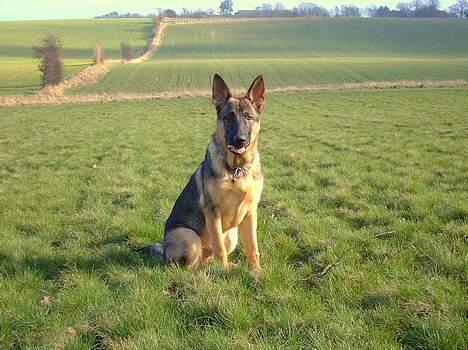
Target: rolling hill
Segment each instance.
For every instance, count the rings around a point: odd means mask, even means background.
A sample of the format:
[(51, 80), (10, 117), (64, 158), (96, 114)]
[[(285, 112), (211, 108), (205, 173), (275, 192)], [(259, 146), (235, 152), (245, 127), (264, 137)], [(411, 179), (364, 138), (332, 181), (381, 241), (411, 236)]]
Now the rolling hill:
[(141, 47), (145, 47), (147, 41), (151, 35), (153, 24), (149, 19), (120, 19), (116, 20), (102, 19), (94, 19), (92, 20), (63, 20), (0, 22), (0, 94), (21, 94), (30, 92), (39, 88), (39, 73), (37, 67), (38, 61), (34, 58), (33, 46), (38, 45), (41, 38), (50, 33), (54, 34), (62, 40), (63, 46), (63, 55), (65, 67), (65, 75), (68, 76), (78, 71), (91, 62), (93, 48), (97, 40), (101, 41), (107, 58), (120, 58), (120, 42), (130, 41), (136, 55)]
[(257, 73), (263, 73), (270, 88), (299, 87), (318, 84), (338, 84), (354, 82), (409, 80), (441, 80), (468, 79), (468, 21), (430, 19), (318, 19), (310, 20), (297, 20), (258, 21), (238, 23), (202, 23), (169, 25), (164, 35), (161, 48), (151, 60), (139, 65), (119, 65), (103, 80), (96, 85), (79, 88), (74, 91), (91, 93), (134, 92), (191, 91), (208, 90), (213, 72), (219, 72), (236, 88), (243, 88)]

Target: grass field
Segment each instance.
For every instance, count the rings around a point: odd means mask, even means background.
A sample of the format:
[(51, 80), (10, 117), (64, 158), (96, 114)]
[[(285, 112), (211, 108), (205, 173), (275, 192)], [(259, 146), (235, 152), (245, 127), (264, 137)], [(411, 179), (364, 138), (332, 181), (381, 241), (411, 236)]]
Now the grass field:
[(121, 58), (120, 42), (129, 41), (133, 47), (135, 55), (138, 55), (139, 49), (144, 48), (152, 33), (153, 23), (148, 19), (130, 19), (107, 20), (60, 20), (5, 22), (0, 22), (0, 94), (21, 94), (31, 92), (39, 87), (39, 73), (37, 67), (38, 63), (34, 56), (33, 47), (38, 45), (41, 38), (50, 33), (55, 34), (63, 41), (63, 55), (65, 67), (65, 75), (70, 76), (92, 62), (92, 51), (97, 40), (101, 41), (107, 58)]
[(234, 87), (243, 89), (247, 77), (254, 76), (260, 72), (264, 74), (270, 87), (298, 87), (317, 84), (338, 84), (354, 82), (409, 80), (439, 80), (468, 79), (468, 21), (431, 19), (334, 19), (263, 21), (243, 23), (214, 23), (169, 26), (164, 35), (161, 48), (151, 60), (139, 65), (122, 65), (117, 67), (102, 81), (95, 85), (79, 88), (74, 92), (100, 93), (127, 92), (197, 91), (209, 85), (213, 72), (218, 72), (231, 81)]
[[(202, 158), (214, 124), (214, 111), (208, 99), (157, 100), (144, 102), (44, 107), (0, 108), (0, 349), (199, 349), (232, 348), (271, 349), (464, 349), (467, 343), (466, 294), (467, 173), (467, 140), (468, 90), (427, 90), (270, 94), (263, 119), (260, 144), (266, 182), (260, 209), (259, 233), (264, 272), (263, 278), (255, 279), (245, 267), (242, 250), (237, 250), (231, 260), (239, 265), (226, 274), (215, 264), (194, 272), (162, 265), (155, 259), (141, 255), (136, 249), (162, 239), (163, 224), (180, 190)], [(339, 262), (322, 277), (318, 276), (331, 264)]]

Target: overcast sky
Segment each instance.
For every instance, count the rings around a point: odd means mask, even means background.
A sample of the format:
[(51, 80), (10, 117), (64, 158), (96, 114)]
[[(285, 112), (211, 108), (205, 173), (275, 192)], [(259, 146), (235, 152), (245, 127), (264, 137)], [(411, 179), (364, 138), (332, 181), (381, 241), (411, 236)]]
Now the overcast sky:
[[(195, 9), (199, 8), (204, 9), (213, 8), (218, 10), (221, 0), (133, 0), (16, 0), (0, 0), (0, 20), (43, 19), (68, 18), (89, 18), (112, 11), (125, 12), (135, 12), (143, 14), (154, 13), (156, 8), (172, 8), (178, 10), (184, 8)], [(372, 5), (386, 5), (392, 8), (396, 3), (409, 0), (326, 0), (318, 0), (316, 1), (309, 1), (328, 8), (332, 8), (337, 5), (346, 4), (353, 4), (359, 7), (366, 7)], [(234, 10), (241, 9), (251, 9), (260, 4), (266, 2), (274, 3), (277, 1), (233, 0), (234, 6)], [(298, 0), (284, 0), (280, 1), (288, 8), (292, 8), (302, 1)], [(441, 0), (442, 9), (447, 7), (456, 0)]]

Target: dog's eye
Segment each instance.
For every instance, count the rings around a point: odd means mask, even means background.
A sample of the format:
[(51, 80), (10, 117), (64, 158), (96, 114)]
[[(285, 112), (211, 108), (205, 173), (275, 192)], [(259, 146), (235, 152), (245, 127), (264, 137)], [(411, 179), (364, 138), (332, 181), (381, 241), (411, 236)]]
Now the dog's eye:
[(244, 115), (247, 120), (253, 120), (254, 119), (253, 116), (248, 113), (245, 113)]

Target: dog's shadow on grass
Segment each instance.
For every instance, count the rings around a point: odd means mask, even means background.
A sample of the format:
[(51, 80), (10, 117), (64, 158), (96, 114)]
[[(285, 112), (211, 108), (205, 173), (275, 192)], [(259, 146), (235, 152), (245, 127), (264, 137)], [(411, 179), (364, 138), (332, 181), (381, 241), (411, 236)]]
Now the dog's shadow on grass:
[[(68, 272), (73, 271), (104, 276), (110, 271), (115, 268), (127, 270), (136, 270), (140, 268), (146, 268), (162, 270), (174, 268), (164, 262), (162, 258), (154, 255), (150, 248), (154, 245), (145, 245), (132, 243), (128, 235), (116, 233), (100, 240), (96, 240), (82, 245), (75, 245), (66, 240), (51, 242), (53, 250), (41, 251), (32, 251), (20, 258), (8, 253), (0, 254), (0, 275), (14, 276), (23, 274), (28, 271), (38, 275), (44, 280), (59, 280)], [(229, 256), (233, 267), (230, 275), (240, 273), (239, 269), (243, 269), (245, 258), (240, 247)], [(200, 267), (200, 271), (204, 271), (214, 278), (224, 278), (226, 274), (217, 264), (209, 263)]]
[(149, 246), (134, 246), (127, 241), (123, 241), (118, 238), (111, 242), (99, 242), (85, 247), (81, 246), (71, 249), (61, 248), (52, 253), (33, 252), (20, 259), (11, 254), (0, 254), (0, 275), (16, 275), (24, 273), (24, 271), (33, 271), (39, 274), (44, 279), (55, 279), (60, 278), (63, 273), (72, 269), (89, 273), (100, 272), (105, 272), (114, 267), (118, 267), (126, 269), (135, 269), (139, 267), (161, 268), (165, 265), (162, 259), (149, 253)]

